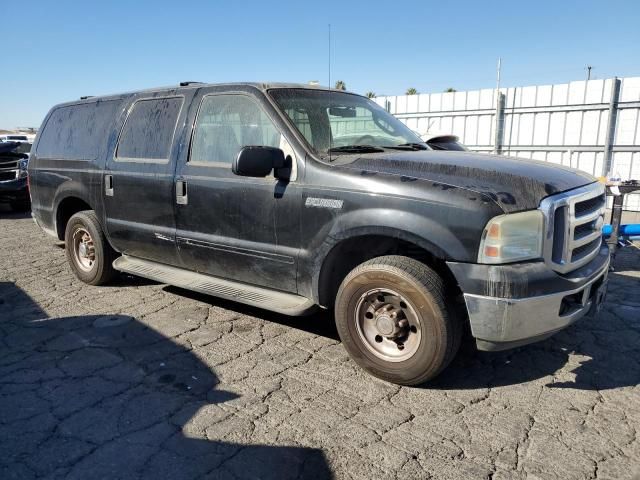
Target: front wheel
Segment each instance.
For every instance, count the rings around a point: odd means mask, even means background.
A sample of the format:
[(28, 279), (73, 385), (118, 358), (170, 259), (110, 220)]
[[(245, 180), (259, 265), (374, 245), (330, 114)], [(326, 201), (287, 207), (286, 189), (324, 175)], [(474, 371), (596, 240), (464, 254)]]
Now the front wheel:
[(108, 242), (96, 215), (93, 211), (88, 210), (76, 213), (68, 221), (65, 232), (65, 247), (67, 259), (76, 276), (85, 283), (92, 285), (99, 285), (107, 283), (112, 279), (116, 272), (111, 264), (117, 255)]
[(375, 376), (394, 383), (405, 385), (420, 384), (434, 377), (450, 363), (460, 345), (461, 331), (460, 321), (447, 306), (444, 284), (439, 276), (425, 264), (404, 256), (384, 256), (367, 261), (350, 272), (341, 284), (336, 298), (335, 313), (337, 328), (343, 344), (356, 363)]

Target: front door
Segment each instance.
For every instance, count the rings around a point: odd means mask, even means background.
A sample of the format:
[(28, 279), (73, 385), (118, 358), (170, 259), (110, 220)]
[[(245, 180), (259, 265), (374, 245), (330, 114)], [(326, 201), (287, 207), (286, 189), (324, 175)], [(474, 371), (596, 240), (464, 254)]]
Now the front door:
[(295, 161), (295, 155), (287, 142), (256, 97), (246, 93), (208, 93), (204, 90), (196, 101), (199, 107), (192, 134), (190, 151), (178, 165), (176, 173), (177, 190), (176, 207), (176, 239), (182, 265), (188, 269), (246, 283), (292, 292), (296, 292), (296, 270), (299, 238), (300, 190), (296, 181), (282, 182), (271, 175), (265, 178), (240, 177), (232, 173), (231, 164), (243, 146), (269, 146), (281, 148)]
[(106, 218), (105, 223), (110, 240), (116, 249), (128, 255), (174, 265), (179, 263), (175, 239), (174, 187), (175, 160), (179, 147), (182, 128), (192, 93), (166, 94), (140, 95), (130, 106), (116, 146), (108, 157), (103, 180), (103, 194)]

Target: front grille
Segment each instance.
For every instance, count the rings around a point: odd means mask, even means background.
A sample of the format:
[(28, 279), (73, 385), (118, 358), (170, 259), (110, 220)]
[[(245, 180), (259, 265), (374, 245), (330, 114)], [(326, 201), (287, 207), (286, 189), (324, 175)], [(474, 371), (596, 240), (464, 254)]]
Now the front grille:
[(599, 237), (584, 245), (578, 247), (572, 250), (571, 258), (571, 262), (575, 262), (580, 260), (594, 251), (594, 249), (598, 250), (602, 242), (601, 235)]
[(540, 208), (546, 217), (548, 229), (544, 249), (544, 258), (552, 268), (560, 273), (567, 273), (587, 263), (596, 256), (602, 243), (601, 231), (604, 221), (605, 203), (604, 184), (594, 183), (586, 186), (546, 198), (541, 203)]
[(11, 157), (9, 158), (0, 156), (0, 182), (7, 181), (16, 180), (19, 168), (19, 160)]
[(0, 171), (4, 170), (8, 170), (10, 169), (14, 170), (19, 168), (19, 161), (14, 159), (7, 160), (5, 159), (0, 158)]
[(582, 217), (602, 208), (605, 204), (606, 199), (604, 194), (590, 199), (578, 202), (575, 205), (575, 215), (577, 218)]
[(16, 178), (16, 171), (0, 171), (0, 181), (6, 181), (15, 180)]
[(579, 225), (574, 228), (574, 238), (579, 239), (583, 238), (593, 232), (595, 227), (596, 221), (593, 221)]

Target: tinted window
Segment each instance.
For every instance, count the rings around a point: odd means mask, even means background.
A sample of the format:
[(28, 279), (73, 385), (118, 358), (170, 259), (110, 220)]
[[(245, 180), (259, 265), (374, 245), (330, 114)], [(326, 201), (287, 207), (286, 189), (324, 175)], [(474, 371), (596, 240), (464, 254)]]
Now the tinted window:
[(162, 98), (137, 101), (130, 112), (120, 137), (116, 156), (120, 158), (158, 160), (164, 160), (168, 159), (178, 117), (183, 100), (182, 97)]
[(67, 106), (55, 109), (50, 116), (41, 134), (37, 152), (40, 157), (82, 160), (91, 160), (97, 157), (101, 147), (105, 142), (112, 124), (119, 101), (98, 101), (98, 102)]
[(280, 147), (280, 134), (267, 116), (257, 103), (249, 97), (241, 95), (218, 95), (204, 97), (199, 112), (193, 138), (190, 161), (195, 162), (222, 163), (231, 164), (243, 146), (263, 146)]

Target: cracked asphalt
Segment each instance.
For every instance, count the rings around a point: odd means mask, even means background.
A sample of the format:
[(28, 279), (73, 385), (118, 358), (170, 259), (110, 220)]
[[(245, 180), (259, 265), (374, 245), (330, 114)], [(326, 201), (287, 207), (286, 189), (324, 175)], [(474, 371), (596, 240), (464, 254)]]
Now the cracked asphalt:
[(640, 479), (640, 307), (640, 249), (628, 248), (620, 252), (604, 309), (597, 317), (584, 320), (544, 342), (505, 353), (476, 353), (468, 346), (436, 381), (421, 388), (400, 387), (379, 381), (358, 369), (341, 348), (330, 314), (291, 318), (127, 276), (108, 287), (90, 287), (76, 280), (67, 265), (63, 249), (37, 228), (29, 217), (0, 211), (0, 479), (239, 478), (295, 479), (299, 478), (576, 479)]

